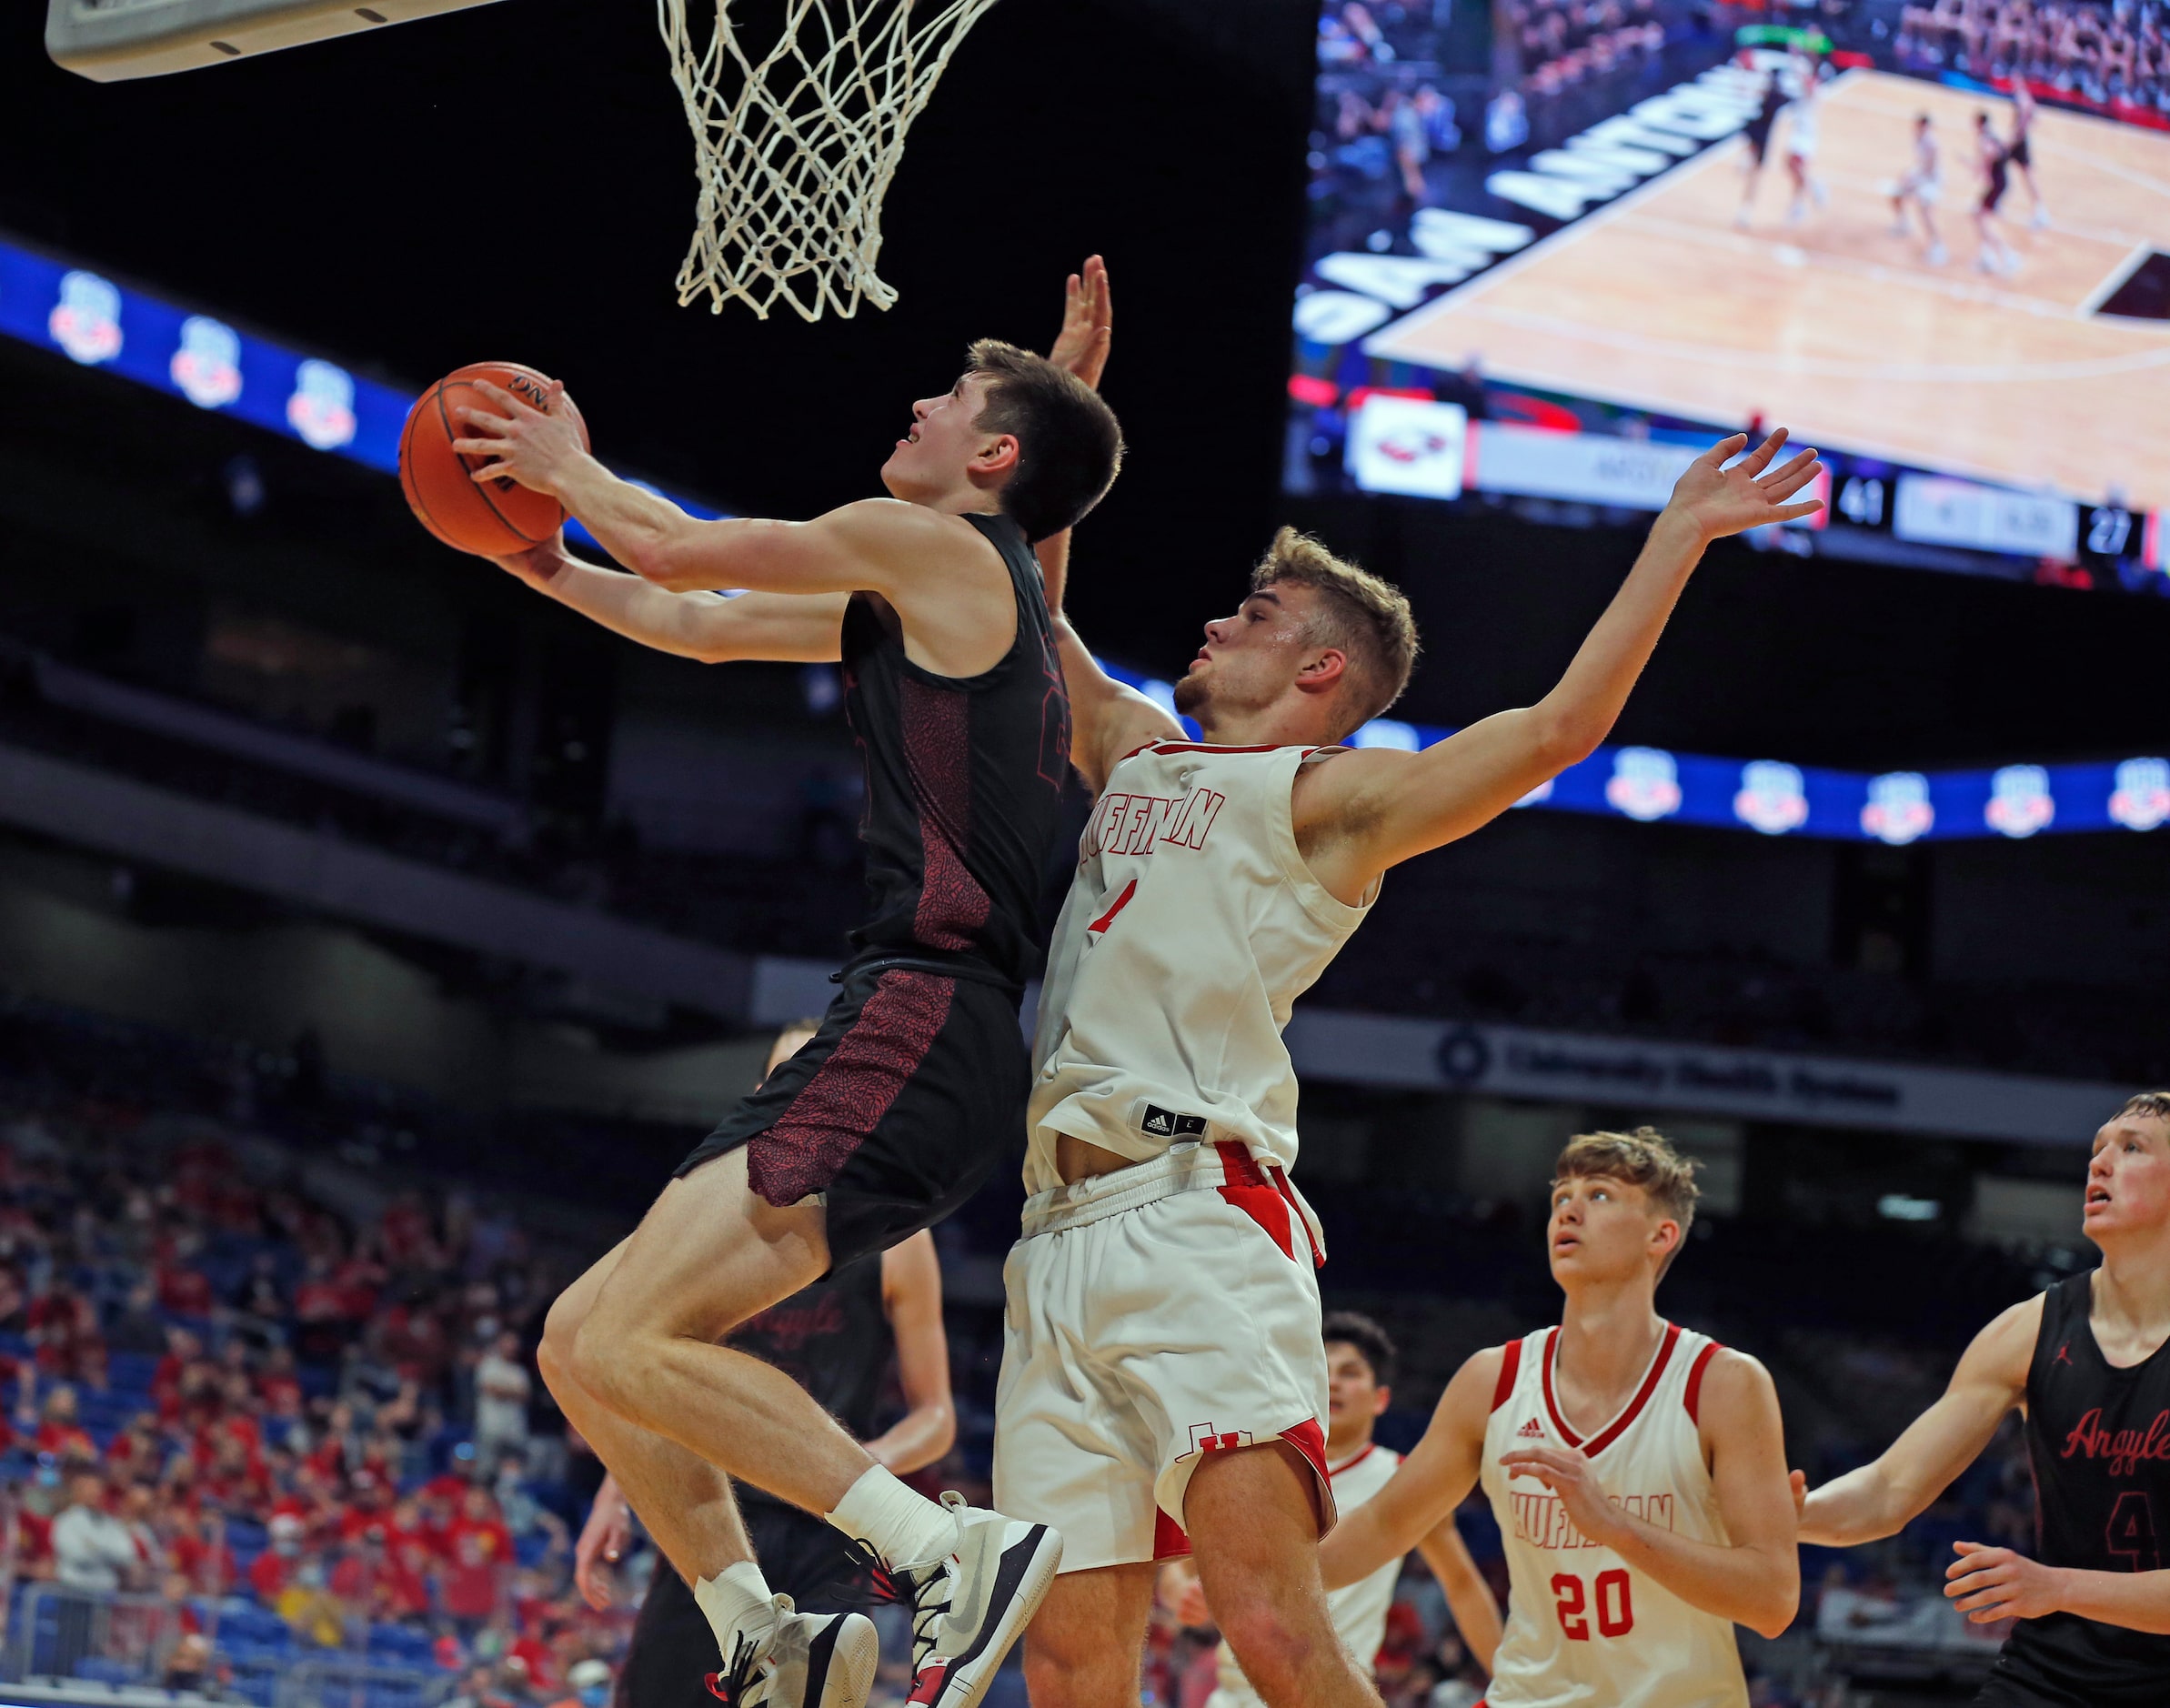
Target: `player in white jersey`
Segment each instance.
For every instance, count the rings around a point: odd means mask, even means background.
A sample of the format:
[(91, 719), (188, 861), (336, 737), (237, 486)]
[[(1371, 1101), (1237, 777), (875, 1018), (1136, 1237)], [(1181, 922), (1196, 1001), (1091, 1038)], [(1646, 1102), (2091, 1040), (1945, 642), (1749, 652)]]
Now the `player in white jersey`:
[[(1408, 678), (1416, 638), (1401, 595), (1291, 529), (1280, 536), (1235, 615), (1215, 621), (1174, 696), (1205, 737), (1190, 742), (1170, 712), (1104, 674), (1066, 622), (1056, 627), (1074, 718), (1072, 762), (1099, 798), (1051, 949), (1033, 1056), (1022, 1237), (1006, 1266), (1006, 1350), (997, 1410), (996, 1498), (1064, 1534), (1063, 1569), (1033, 1625), (1026, 1665), (1036, 1708), (1133, 1708), (1158, 1554), (1177, 1552), (1186, 1531), (1216, 1615), (1251, 1683), (1272, 1708), (1351, 1708), (1380, 1700), (1333, 1634), (1312, 1545), (1334, 1518), (1320, 1422), (1326, 1385), (1315, 1271), (1324, 1254), (1317, 1224), (1287, 1179), (1297, 1154), (1295, 1077), (1281, 1035), (1291, 1008), (1364, 916), (1387, 867), (1473, 831), (1602, 742), (1710, 540), (1816, 509), (1793, 496), (1817, 476), (1813, 452), (1773, 467), (1783, 432), (1738, 460), (1745, 437), (1727, 439), (1690, 465), (1621, 589), (1553, 690), (1533, 707), (1499, 713), (1420, 753), (1334, 746), (1392, 702)], [(1050, 592), (1060, 588), (1067, 543), (1045, 556)]]
[(1819, 102), (1828, 68), (1826, 62), (1813, 58), (1803, 60), (1796, 75), (1792, 101), (1784, 111), (1788, 122), (1786, 163), (1793, 188), (1785, 223), (1796, 225), (1804, 217), (1811, 199), (1819, 209), (1828, 203), (1828, 189), (1813, 174), (1813, 164), (1819, 143)]
[(1917, 214), (1927, 246), (1925, 258), (1931, 266), (1942, 266), (1949, 256), (1935, 223), (1934, 210), (1941, 197), (1941, 164), (1932, 115), (1923, 111), (1916, 118), (1913, 164), (1898, 181), (1893, 192), (1894, 234), (1905, 238), (1913, 234), (1907, 213), (1910, 203)]
[(1561, 1325), (1473, 1355), (1450, 1382), (1425, 1435), (1387, 1488), (1324, 1542), (1320, 1558), (1329, 1584), (1351, 1581), (1401, 1553), (1481, 1482), (1500, 1524), (1510, 1569), (1509, 1613), (1486, 1702), (1492, 1708), (1743, 1708), (1749, 1697), (1732, 1627), (1737, 1622), (1774, 1638), (1793, 1621), (1800, 1598), (1793, 1510), (1774, 1385), (1759, 1362), (1658, 1317), (1653, 1292), (1692, 1224), (1694, 1167), (1648, 1128), (1574, 1138), (1557, 1162), (1547, 1241), (1552, 1271), (1566, 1296)]
[[(1328, 1362), (1329, 1401), (1326, 1445), (1329, 1481), (1338, 1512), (1346, 1513), (1371, 1499), (1390, 1482), (1401, 1455), (1372, 1440), (1376, 1422), (1391, 1402), (1395, 1348), (1381, 1326), (1358, 1312), (1339, 1310), (1325, 1316), (1321, 1334)], [(1501, 1610), (1449, 1515), (1416, 1545), (1442, 1589), (1457, 1630), (1469, 1652), (1490, 1672), (1501, 1633)], [(1399, 1559), (1388, 1562), (1369, 1576), (1329, 1593), (1328, 1603), (1335, 1633), (1359, 1666), (1371, 1668), (1381, 1646), (1401, 1564)], [(1161, 1567), (1160, 1596), (1185, 1625), (1211, 1625), (1211, 1610), (1190, 1561), (1178, 1557)], [(1240, 1662), (1224, 1640), (1218, 1659), (1218, 1682), (1204, 1708), (1262, 1708), (1262, 1700), (1241, 1673)]]

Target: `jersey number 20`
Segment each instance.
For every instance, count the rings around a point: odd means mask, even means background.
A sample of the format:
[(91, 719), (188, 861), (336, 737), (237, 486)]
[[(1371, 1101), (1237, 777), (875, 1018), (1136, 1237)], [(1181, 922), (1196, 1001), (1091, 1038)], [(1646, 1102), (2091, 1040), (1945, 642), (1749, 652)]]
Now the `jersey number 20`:
[(1562, 1632), (1571, 1641), (1586, 1641), (1590, 1638), (1591, 1588), (1594, 1590), (1594, 1608), (1598, 1634), (1610, 1639), (1632, 1633), (1633, 1623), (1630, 1574), (1624, 1570), (1616, 1568), (1599, 1573), (1590, 1587), (1578, 1575), (1557, 1573), (1550, 1582), (1556, 1600), (1556, 1611)]

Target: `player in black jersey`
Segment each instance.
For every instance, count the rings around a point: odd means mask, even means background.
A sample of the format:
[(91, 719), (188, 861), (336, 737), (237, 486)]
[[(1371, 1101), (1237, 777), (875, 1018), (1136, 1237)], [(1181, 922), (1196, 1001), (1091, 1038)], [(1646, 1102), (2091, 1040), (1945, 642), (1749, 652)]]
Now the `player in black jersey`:
[(2003, 1312), (1968, 1347), (1945, 1392), (1878, 1461), (1806, 1494), (1799, 1531), (1803, 1541), (1843, 1547), (1892, 1534), (1927, 1508), (1984, 1448), (2009, 1411), (2020, 1407), (2037, 1492), (2039, 1558), (1960, 1541), (1945, 1592), (1976, 1623), (2018, 1619), (1977, 1708), (2158, 1708), (2170, 1699), (2170, 1091), (2137, 1095), (2096, 1134), (2086, 1181), (2082, 1229), (2104, 1253), (2101, 1266)]
[(972, 1708), (1045, 1591), (1061, 1552), (1053, 1532), (909, 1490), (780, 1371), (717, 1342), (731, 1330), (825, 1273), (900, 1241), (955, 1210), (1017, 1140), (1030, 1077), (1017, 1009), (1038, 962), (1037, 906), (1042, 866), (1057, 831), (1070, 720), (1034, 542), (1070, 527), (1111, 484), (1122, 449), (1117, 423), (1081, 375), (1100, 347), (1091, 266), (1073, 286), (1056, 360), (985, 340), (947, 395), (921, 400), (880, 474), (891, 498), (856, 502), (808, 523), (697, 519), (605, 470), (566, 423), (491, 387), (455, 446), (480, 460), (477, 479), (509, 477), (558, 497), (631, 575), (578, 562), (559, 540), (502, 564), (532, 586), (634, 640), (703, 660), (841, 661), (847, 712), (863, 759), (869, 913), (818, 1035), (696, 1150), (636, 1231), (555, 1302), (538, 1356), (545, 1381), (694, 1592), (718, 1640), (721, 1697), (733, 1703), (858, 1708), (871, 1686), (874, 1628), (860, 1616), (809, 1617), (778, 1605), (754, 1559), (725, 1473), (819, 1514), (872, 1552), (915, 1610), (916, 1656), (932, 1708)]
[[(931, 1235), (923, 1231), (896, 1247), (836, 1271), (759, 1314), (733, 1332), (729, 1343), (785, 1371), (890, 1471), (904, 1474), (939, 1461), (953, 1443), (956, 1429), (943, 1321), (940, 1271)], [(716, 1639), (685, 1581), (665, 1564), (657, 1571), (643, 1603), (616, 1692), (617, 1708), (715, 1708), (703, 1675), (711, 1670)], [(836, 1529), (756, 1489), (737, 1489), (746, 1526), (769, 1582), (803, 1612), (833, 1613), (865, 1605), (872, 1594), (862, 1563)], [(576, 1580), (583, 1594), (599, 1611), (611, 1603), (608, 1567), (618, 1560), (629, 1539), (629, 1509), (612, 1478), (598, 1490), (575, 1553)], [(810, 1019), (779, 1034), (764, 1072), (771, 1072), (815, 1035), (819, 1022)], [(905, 1413), (877, 1437), (875, 1428), (892, 1350)]]
[(1753, 205), (1775, 120), (1788, 101), (1779, 77), (1774, 71), (1766, 76), (1758, 110), (1751, 116), (1743, 130), (1747, 149), (1742, 200), (1736, 211), (1735, 225), (1745, 229), (1751, 222)]
[(2010, 273), (2017, 271), (2018, 255), (1999, 230), (1999, 207), (2007, 188), (2011, 154), (1992, 128), (1989, 113), (1978, 110), (1976, 116), (1978, 163), (1984, 178), (1983, 191), (1973, 216), (1979, 241), (1975, 271)]

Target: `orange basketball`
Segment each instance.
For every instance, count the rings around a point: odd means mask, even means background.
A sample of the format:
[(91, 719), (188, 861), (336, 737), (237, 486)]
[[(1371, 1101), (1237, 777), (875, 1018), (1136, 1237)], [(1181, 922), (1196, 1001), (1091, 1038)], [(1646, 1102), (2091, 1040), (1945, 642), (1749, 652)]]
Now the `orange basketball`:
[[(456, 549), (483, 556), (510, 556), (551, 539), (566, 519), (564, 507), (554, 497), (525, 487), (507, 477), (479, 484), (471, 477), (488, 459), (454, 452), (453, 440), (471, 436), (458, 408), (470, 404), (496, 413), (498, 407), (474, 382), (487, 379), (539, 409), (548, 409), (549, 379), (534, 369), (514, 363), (485, 362), (462, 367), (427, 389), (409, 412), (400, 441), (399, 469), (404, 493), (416, 516), (433, 535)], [(588, 435), (570, 397), (562, 399), (586, 445)]]

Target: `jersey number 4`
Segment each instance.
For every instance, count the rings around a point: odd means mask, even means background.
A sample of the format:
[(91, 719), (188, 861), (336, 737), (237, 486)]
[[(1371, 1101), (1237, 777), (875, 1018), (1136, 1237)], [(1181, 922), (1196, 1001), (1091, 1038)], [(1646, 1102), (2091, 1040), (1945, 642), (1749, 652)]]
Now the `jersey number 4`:
[(1633, 1618), (1630, 1573), (1622, 1568), (1598, 1573), (1592, 1585), (1574, 1574), (1560, 1573), (1552, 1577), (1551, 1586), (1556, 1599), (1556, 1611), (1562, 1632), (1571, 1641), (1586, 1641), (1590, 1639), (1591, 1590), (1594, 1590), (1594, 1611), (1598, 1635), (1608, 1638), (1622, 1637), (1633, 1630)]
[(2106, 1552), (2135, 1572), (2162, 1570), (2163, 1561), (2151, 1502), (2145, 1491), (2127, 1491), (2120, 1492), (2106, 1527)]

